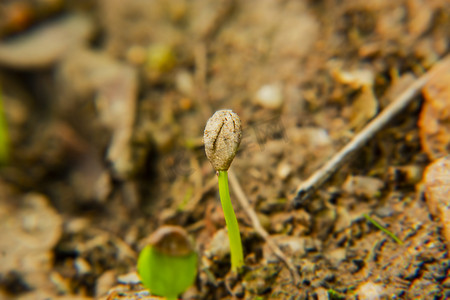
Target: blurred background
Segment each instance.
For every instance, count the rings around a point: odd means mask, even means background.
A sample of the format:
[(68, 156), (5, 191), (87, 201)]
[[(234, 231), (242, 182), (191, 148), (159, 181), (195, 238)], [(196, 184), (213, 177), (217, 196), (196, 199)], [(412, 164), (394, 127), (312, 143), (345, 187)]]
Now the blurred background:
[[(137, 256), (147, 236), (164, 223), (183, 226), (193, 238), (201, 261), (197, 284), (185, 293), (184, 299), (226, 299), (232, 293), (242, 298), (305, 299), (390, 299), (397, 297), (432, 299), (450, 297), (449, 258), (441, 234), (417, 193), (423, 170), (430, 161), (449, 153), (445, 138), (427, 147), (426, 121), (420, 133), (417, 124), (421, 109), (421, 96), (388, 128), (380, 132), (351, 162), (343, 167), (309, 202), (293, 205), (296, 187), (344, 145), (404, 89), (449, 52), (450, 26), (450, 4), (447, 0), (299, 1), (279, 0), (242, 1), (236, 0), (80, 0), (4, 0), (0, 1), (0, 253), (0, 299), (85, 299), (105, 297), (135, 297), (136, 280), (122, 275), (134, 273)], [(204, 153), (202, 139), (205, 123), (217, 109), (232, 109), (242, 120), (244, 133), (241, 147), (231, 167), (262, 224), (298, 268), (302, 285), (293, 284), (288, 271), (256, 233), (243, 209), (232, 198), (241, 227), (248, 272), (230, 286), (225, 283), (230, 266), (215, 173)], [(395, 243), (361, 216), (369, 213), (402, 239), (413, 236), (404, 247)], [(372, 290), (381, 298), (368, 298)], [(448, 126), (441, 133), (448, 138)]]

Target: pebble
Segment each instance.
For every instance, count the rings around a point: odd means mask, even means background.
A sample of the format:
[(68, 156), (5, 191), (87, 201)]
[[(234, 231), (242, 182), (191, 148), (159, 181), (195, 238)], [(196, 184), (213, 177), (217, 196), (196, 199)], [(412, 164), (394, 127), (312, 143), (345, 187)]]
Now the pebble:
[(342, 67), (343, 62), (336, 60), (331, 60), (328, 62), (328, 66), (333, 77), (338, 81), (343, 84), (351, 86), (354, 90), (363, 87), (373, 86), (375, 80), (375, 76), (374, 71), (368, 68), (364, 68), (349, 70), (344, 70)]
[[(290, 257), (296, 258), (303, 257), (306, 253), (305, 247), (306, 239), (303, 237), (290, 236), (279, 234), (281, 235), (272, 235), (273, 241), (277, 243), (278, 246), (282, 249), (284, 253)], [(263, 254), (265, 259), (269, 262), (278, 261), (278, 259), (270, 248), (266, 244), (263, 247)]]
[(379, 196), (381, 192), (381, 190), (384, 186), (384, 182), (377, 178), (365, 176), (348, 176), (342, 187), (344, 191), (348, 193), (353, 195), (366, 197), (371, 198)]
[(177, 90), (186, 96), (193, 96), (195, 91), (194, 79), (191, 73), (186, 70), (180, 70), (176, 75), (175, 81)]
[(375, 300), (382, 299), (383, 295), (384, 295), (384, 291), (383, 287), (379, 284), (374, 283), (370, 281), (368, 281), (359, 286), (355, 292), (359, 300)]
[(331, 139), (326, 130), (322, 128), (312, 127), (304, 127), (300, 128), (296, 127), (292, 127), (287, 130), (287, 134), (289, 141), (298, 146), (305, 148), (309, 151), (317, 151), (318, 148), (325, 149), (331, 149), (333, 144)]
[(347, 255), (347, 249), (343, 248), (339, 248), (326, 252), (326, 257), (335, 267), (339, 266), (340, 263), (346, 259)]
[(141, 282), (140, 278), (137, 272), (132, 272), (128, 273), (118, 276), (117, 280), (119, 283), (126, 284), (137, 284)]
[(291, 166), (288, 162), (284, 161), (279, 164), (277, 168), (277, 174), (280, 179), (285, 180), (290, 175), (292, 171), (292, 167)]
[(279, 84), (269, 84), (261, 87), (257, 92), (255, 96), (255, 100), (257, 104), (261, 105), (262, 107), (275, 110), (281, 108), (281, 107), (283, 103), (283, 97), (281, 87)]

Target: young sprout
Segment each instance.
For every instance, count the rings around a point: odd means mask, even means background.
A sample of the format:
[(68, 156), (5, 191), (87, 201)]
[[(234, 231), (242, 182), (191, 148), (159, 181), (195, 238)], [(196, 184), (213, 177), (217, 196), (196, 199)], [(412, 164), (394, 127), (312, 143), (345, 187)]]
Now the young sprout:
[(231, 270), (237, 273), (244, 263), (242, 246), (238, 223), (234, 212), (230, 198), (228, 184), (228, 169), (237, 152), (241, 139), (241, 122), (239, 116), (230, 110), (219, 110), (207, 122), (204, 132), (204, 136), (205, 152), (213, 167), (218, 172), (219, 192), (226, 223), (228, 230), (231, 258)]
[(1, 86), (0, 87), (0, 165), (6, 164), (9, 158), (9, 136), (7, 122), (6, 122), (4, 106), (3, 102)]
[(363, 214), (364, 218), (365, 218), (376, 227), (389, 236), (397, 243), (401, 245), (403, 245), (403, 242), (393, 233), (384, 227), (372, 218), (367, 214)]
[(139, 275), (144, 286), (149, 289), (152, 294), (165, 297), (170, 300), (175, 299), (189, 287), (193, 284), (197, 273), (197, 255), (185, 230), (178, 226), (162, 226), (151, 235), (149, 239), (149, 244), (140, 252), (137, 266)]

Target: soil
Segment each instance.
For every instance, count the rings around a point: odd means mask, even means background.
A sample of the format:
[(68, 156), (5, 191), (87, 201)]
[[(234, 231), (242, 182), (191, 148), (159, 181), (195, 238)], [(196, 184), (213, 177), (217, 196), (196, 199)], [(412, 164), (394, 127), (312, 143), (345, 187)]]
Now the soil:
[[(450, 2), (445, 0), (327, 0), (315, 1), (261, 0), (237, 1), (175, 0), (161, 1), (123, 0), (43, 1), (19, 0), (0, 3), (0, 97), (4, 110), (0, 131), (0, 161), (0, 299), (152, 299), (135, 274), (137, 257), (150, 234), (164, 224), (183, 226), (193, 240), (200, 259), (196, 283), (181, 296), (187, 299), (450, 299), (450, 243), (442, 231), (450, 232), (444, 198), (430, 211), (431, 196), (424, 193), (426, 166), (449, 153), (449, 94), (442, 93), (446, 109), (437, 108), (442, 118), (435, 124), (424, 108), (422, 94), (417, 97), (306, 201), (295, 201), (297, 187), (326, 162), (417, 77), (439, 62), (450, 50)], [(299, 280), (295, 282), (288, 269), (255, 230), (249, 217), (236, 200), (236, 185), (229, 188), (242, 234), (246, 267), (238, 277), (231, 273), (225, 223), (219, 199), (216, 173), (205, 155), (202, 139), (206, 121), (217, 109), (231, 109), (240, 116), (244, 130), (239, 152), (230, 166), (260, 222), (295, 267)], [(439, 92), (449, 86), (448, 75), (438, 86)], [(439, 130), (439, 139), (430, 142), (428, 137)], [(448, 182), (437, 187), (448, 193)]]

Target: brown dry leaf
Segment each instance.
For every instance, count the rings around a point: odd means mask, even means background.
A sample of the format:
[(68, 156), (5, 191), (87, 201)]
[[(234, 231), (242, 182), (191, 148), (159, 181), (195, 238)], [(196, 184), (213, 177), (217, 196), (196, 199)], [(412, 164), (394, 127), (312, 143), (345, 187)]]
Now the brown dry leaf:
[(450, 155), (437, 160), (428, 166), (425, 171), (424, 176), (425, 194), (428, 206), (430, 211), (434, 216), (439, 218), (443, 226), (443, 234), (450, 248)]
[(71, 50), (86, 42), (92, 36), (93, 30), (93, 25), (91, 20), (87, 16), (74, 14), (46, 24), (31, 31), (23, 34), (11, 40), (0, 42), (0, 64), (10, 67), (22, 69), (47, 67), (59, 60)]
[(432, 77), (428, 83), (424, 87), (422, 91), (425, 99), (418, 124), (422, 148), (433, 161), (448, 154), (450, 149), (450, 68), (442, 70), (437, 76)]

